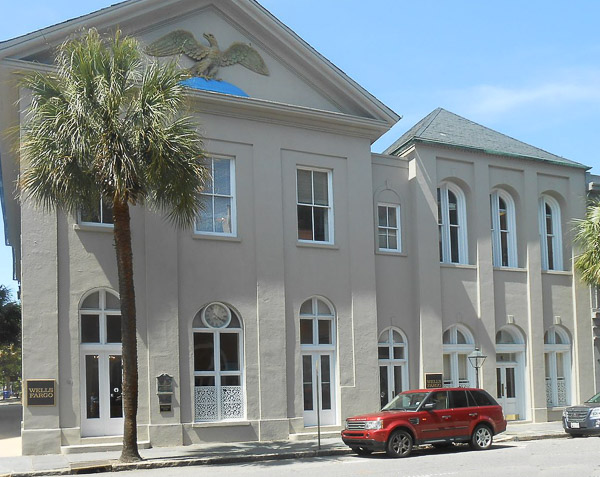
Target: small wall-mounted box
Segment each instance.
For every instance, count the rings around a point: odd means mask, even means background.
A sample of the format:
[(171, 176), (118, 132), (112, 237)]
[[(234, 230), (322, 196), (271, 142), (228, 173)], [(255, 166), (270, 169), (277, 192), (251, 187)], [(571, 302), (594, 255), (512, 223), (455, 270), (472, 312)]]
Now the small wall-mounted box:
[(159, 408), (160, 412), (168, 412), (172, 411), (173, 382), (173, 377), (167, 374), (163, 374), (157, 377), (157, 392), (159, 404)]

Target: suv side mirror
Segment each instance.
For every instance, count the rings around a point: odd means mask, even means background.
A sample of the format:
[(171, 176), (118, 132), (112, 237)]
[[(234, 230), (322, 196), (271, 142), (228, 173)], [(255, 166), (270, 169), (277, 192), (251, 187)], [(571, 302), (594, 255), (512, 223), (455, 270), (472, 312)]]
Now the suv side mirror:
[(433, 403), (432, 402), (424, 404), (423, 409), (428, 411), (431, 410), (435, 409), (436, 405), (436, 403)]

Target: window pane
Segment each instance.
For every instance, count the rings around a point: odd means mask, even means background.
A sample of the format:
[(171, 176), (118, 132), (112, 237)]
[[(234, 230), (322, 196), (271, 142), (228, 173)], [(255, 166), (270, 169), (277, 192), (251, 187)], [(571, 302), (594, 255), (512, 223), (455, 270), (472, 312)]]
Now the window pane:
[(81, 343), (100, 343), (99, 315), (81, 315)]
[(196, 376), (195, 379), (195, 386), (215, 386), (215, 377), (213, 376)]
[(113, 224), (113, 210), (111, 206), (106, 204), (105, 201), (101, 201), (102, 213), (102, 223), (107, 224)]
[(502, 265), (503, 266), (508, 266), (509, 264), (508, 253), (508, 233), (506, 232), (501, 232), (500, 236), (501, 240)]
[(378, 358), (381, 359), (389, 359), (389, 347), (387, 346), (379, 346), (378, 349)]
[(321, 370), (321, 406), (323, 410), (330, 410), (331, 408), (332, 397), (331, 394), (331, 382), (330, 361), (330, 357), (326, 355), (322, 355), (320, 358)]
[(449, 224), (454, 225), (458, 225), (458, 206), (456, 197), (454, 193), (448, 190), (448, 198), (449, 220)]
[(109, 310), (120, 310), (120, 302), (119, 298), (111, 293), (107, 292), (105, 294), (106, 299), (106, 303), (105, 308)]
[(458, 354), (458, 366), (459, 378), (459, 382), (464, 382), (468, 381), (467, 370), (467, 355), (465, 354)]
[(232, 200), (231, 198), (215, 197), (214, 200), (214, 222), (215, 232), (222, 233), (232, 233), (231, 222), (231, 204)]
[(382, 249), (388, 249), (387, 233), (384, 229), (379, 229), (379, 248)]
[(332, 315), (332, 313), (329, 307), (326, 303), (321, 300), (317, 299), (317, 308), (318, 314), (323, 316), (326, 315)]
[(311, 315), (313, 314), (312, 305), (312, 300), (306, 300), (302, 305), (300, 310), (300, 314), (307, 315)]
[(496, 368), (497, 394), (497, 398), (501, 398), (503, 397), (502, 390), (501, 368)]
[(380, 404), (382, 408), (391, 400), (388, 394), (388, 379), (387, 366), (379, 366), (380, 380)]
[(452, 377), (451, 366), (451, 355), (449, 354), (444, 354), (443, 357), (443, 377), (444, 381), (448, 381), (452, 382), (453, 376)]
[(393, 367), (394, 379), (394, 395), (396, 395), (402, 391), (402, 366), (395, 366)]
[(556, 344), (566, 344), (559, 333), (555, 331), (554, 333), (555, 341)]
[(122, 406), (122, 359), (120, 355), (109, 355), (109, 374), (110, 396), (110, 418), (119, 418), (123, 417)]
[(564, 378), (565, 375), (564, 370), (564, 353), (557, 353), (556, 356), (557, 377), (560, 378)]
[(87, 419), (94, 419), (100, 417), (99, 398), (99, 357), (96, 355), (86, 355), (85, 358), (86, 380), (86, 415)]
[(329, 241), (328, 216), (328, 208), (314, 207), (314, 241)]
[(404, 359), (404, 347), (394, 347), (393, 351), (394, 355), (394, 359)]
[(312, 370), (312, 360), (311, 356), (306, 356), (306, 355), (302, 357), (303, 365), (303, 390), (304, 406), (304, 410), (307, 411), (313, 410), (313, 393)]
[(202, 195), (200, 199), (200, 208), (196, 227), (198, 231), (207, 232), (213, 232), (213, 217), (214, 213), (213, 208), (213, 200), (211, 196)]
[(237, 333), (220, 333), (220, 347), (221, 371), (236, 371), (240, 369), (239, 362), (238, 335)]
[(450, 330), (446, 330), (443, 334), (443, 344), (451, 344), (451, 341)]
[(81, 306), (81, 309), (96, 309), (96, 310), (100, 308), (99, 301), (99, 292), (95, 292), (88, 296), (83, 302)]
[(221, 376), (221, 385), (224, 386), (240, 386), (241, 384), (241, 380), (240, 376)]
[(121, 316), (117, 315), (106, 315), (107, 327), (107, 340), (106, 338), (107, 343), (121, 343)]
[(305, 204), (312, 204), (312, 176), (311, 171), (298, 169), (297, 172), (297, 185), (298, 203)]
[(314, 205), (322, 205), (326, 206), (329, 205), (328, 194), (328, 174), (325, 172), (321, 172), (313, 171), (314, 191)]
[(467, 342), (467, 340), (465, 336), (461, 331), (457, 330), (457, 344), (466, 344)]
[(392, 250), (397, 250), (398, 248), (397, 239), (395, 230), (390, 230), (389, 233), (389, 237), (388, 248)]
[(394, 330), (392, 332), (392, 339), (394, 343), (404, 343), (404, 341), (402, 335), (398, 332)]
[(468, 407), (468, 403), (467, 398), (465, 391), (451, 391), (452, 402), (452, 406), (455, 408), (461, 408)]
[(450, 233), (451, 263), (459, 263), (459, 244), (458, 231), (458, 227), (452, 226), (450, 228)]
[(388, 226), (393, 228), (397, 228), (397, 209), (394, 207), (389, 207), (387, 208), (388, 212)]
[(312, 207), (299, 205), (297, 208), (298, 214), (298, 238), (301, 240), (313, 240), (312, 219)]
[(318, 320), (318, 336), (319, 344), (332, 344), (331, 324), (331, 320)]
[(506, 368), (506, 397), (509, 398), (515, 398), (516, 394), (515, 393), (515, 368)]
[(213, 194), (214, 193), (213, 186), (213, 177), (214, 173), (213, 166), (213, 159), (209, 158), (202, 161), (209, 173), (209, 177), (207, 177), (207, 179), (205, 183), (203, 191), (209, 194)]
[(226, 159), (214, 159), (214, 190), (215, 194), (227, 195), (231, 195), (231, 186), (230, 169), (231, 161)]
[(301, 344), (313, 344), (313, 319), (300, 319), (300, 336)]
[(489, 395), (484, 391), (474, 390), (470, 391), (470, 392), (475, 401), (478, 406), (484, 406), (495, 405), (495, 403)]
[(438, 211), (437, 209), (438, 215), (438, 224), (442, 224), (443, 223), (443, 219), (441, 203), (441, 191), (439, 187), (437, 190), (437, 201)]
[(211, 333), (194, 333), (194, 371), (215, 371), (214, 354), (214, 335)]
[(100, 203), (96, 203), (98, 204), (92, 208), (88, 207), (84, 207), (80, 212), (81, 216), (81, 222), (101, 223), (100, 216)]
[(444, 261), (443, 252), (443, 242), (442, 233), (443, 235), (442, 229), (442, 225), (438, 226), (439, 238), (439, 256), (440, 262), (443, 262)]
[(387, 207), (383, 206), (378, 206), (378, 225), (381, 226), (385, 227), (388, 225), (387, 222), (387, 215), (386, 211)]
[(554, 269), (553, 256), (553, 242), (552, 237), (547, 237), (548, 265), (548, 269), (552, 270)]

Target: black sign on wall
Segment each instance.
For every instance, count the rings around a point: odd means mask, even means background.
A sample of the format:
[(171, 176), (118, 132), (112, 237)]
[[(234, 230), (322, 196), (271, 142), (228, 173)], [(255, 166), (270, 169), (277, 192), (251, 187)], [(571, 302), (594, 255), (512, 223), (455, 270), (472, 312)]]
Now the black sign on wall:
[(56, 391), (55, 380), (39, 380), (27, 380), (26, 383), (27, 406), (52, 406), (56, 405)]
[(443, 374), (441, 373), (426, 373), (425, 376), (425, 388), (429, 389), (432, 388), (442, 388), (443, 386)]

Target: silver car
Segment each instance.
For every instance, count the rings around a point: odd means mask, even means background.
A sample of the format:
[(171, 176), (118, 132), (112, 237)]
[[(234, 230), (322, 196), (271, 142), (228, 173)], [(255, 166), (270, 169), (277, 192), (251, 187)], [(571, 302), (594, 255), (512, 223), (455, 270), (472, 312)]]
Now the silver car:
[(580, 405), (566, 408), (563, 412), (563, 416), (562, 420), (564, 429), (567, 433), (574, 437), (578, 437), (586, 435), (600, 435), (600, 392)]

